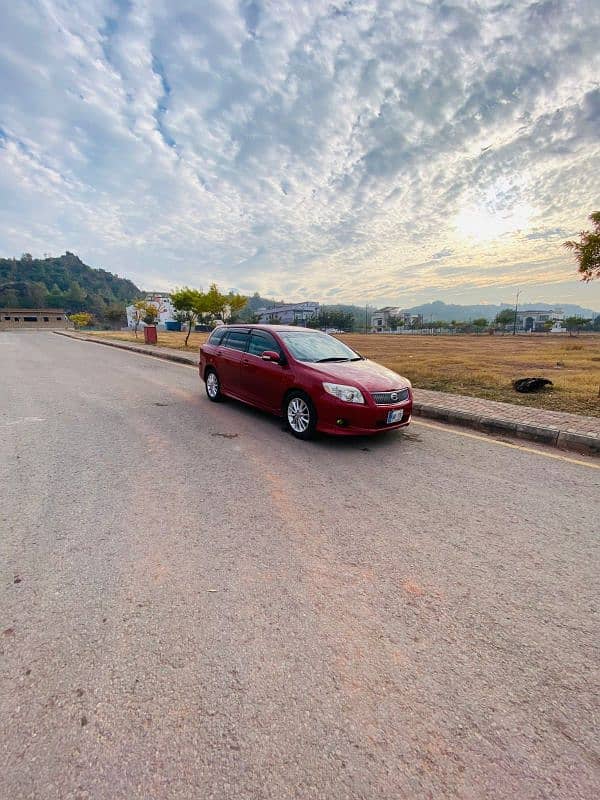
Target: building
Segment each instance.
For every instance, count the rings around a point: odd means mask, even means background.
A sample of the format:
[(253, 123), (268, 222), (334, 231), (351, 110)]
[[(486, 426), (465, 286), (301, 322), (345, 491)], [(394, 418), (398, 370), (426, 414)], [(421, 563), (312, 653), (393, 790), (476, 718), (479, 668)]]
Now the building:
[[(175, 309), (172, 304), (171, 298), (169, 293), (152, 292), (145, 294), (144, 301), (155, 305), (159, 311), (159, 318), (157, 322), (158, 327), (164, 327), (166, 322), (174, 320)], [(126, 307), (127, 322), (127, 326), (133, 329), (135, 325), (134, 315), (135, 309), (134, 303)]]
[(45, 330), (65, 329), (71, 326), (63, 309), (36, 309), (14, 308), (5, 308), (0, 310), (0, 330), (20, 330), (24, 329)]
[(371, 317), (371, 328), (372, 332), (383, 332), (390, 329), (390, 318), (395, 317), (400, 314), (400, 309), (397, 307), (384, 307), (374, 312)]
[(272, 324), (274, 319), (276, 324), (297, 325), (305, 325), (306, 321), (319, 313), (319, 304), (315, 302), (303, 302), (305, 303), (287, 304), (268, 309), (264, 308), (257, 311), (260, 323)]
[(405, 328), (420, 327), (423, 323), (423, 316), (418, 314), (413, 314), (409, 311), (404, 310), (398, 307), (385, 307), (373, 313), (371, 319), (371, 330), (376, 333), (387, 332), (393, 329), (393, 325), (396, 327)]
[(516, 330), (522, 332), (529, 332), (542, 331), (547, 329), (548, 323), (556, 323), (564, 320), (564, 314), (562, 309), (548, 310), (543, 310), (525, 309), (517, 312), (516, 317)]

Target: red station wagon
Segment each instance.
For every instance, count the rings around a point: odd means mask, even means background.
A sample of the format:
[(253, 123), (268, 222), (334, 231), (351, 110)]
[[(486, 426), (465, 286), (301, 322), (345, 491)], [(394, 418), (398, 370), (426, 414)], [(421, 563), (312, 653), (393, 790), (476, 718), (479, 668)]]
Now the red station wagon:
[(316, 431), (332, 434), (365, 435), (409, 425), (412, 408), (412, 391), (410, 382), (396, 373), (361, 356), (338, 339), (316, 330), (278, 325), (240, 325), (217, 327), (200, 350), (199, 372), (210, 400), (217, 403), (226, 395), (282, 417), (297, 438), (310, 439)]

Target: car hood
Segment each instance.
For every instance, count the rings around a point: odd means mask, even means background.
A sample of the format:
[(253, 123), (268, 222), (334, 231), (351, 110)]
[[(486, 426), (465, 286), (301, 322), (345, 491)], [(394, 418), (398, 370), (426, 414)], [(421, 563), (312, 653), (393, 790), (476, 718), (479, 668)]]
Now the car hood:
[(411, 383), (408, 379), (368, 359), (359, 361), (347, 362), (304, 363), (304, 366), (308, 367), (321, 375), (323, 381), (335, 382), (342, 384), (357, 385), (369, 392), (384, 391), (390, 391), (396, 389), (410, 387)]

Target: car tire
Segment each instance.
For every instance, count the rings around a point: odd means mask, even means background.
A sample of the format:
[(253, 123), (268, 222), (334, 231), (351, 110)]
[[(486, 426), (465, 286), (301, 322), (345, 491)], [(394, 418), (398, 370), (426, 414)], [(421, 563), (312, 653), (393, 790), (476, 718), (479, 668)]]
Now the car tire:
[(317, 418), (316, 411), (312, 402), (306, 394), (300, 391), (293, 391), (286, 398), (284, 406), (284, 419), (290, 432), (297, 438), (304, 440), (309, 440), (315, 437)]
[(215, 370), (211, 368), (206, 371), (205, 378), (205, 387), (208, 398), (213, 402), (221, 402), (224, 396), (221, 391), (221, 386), (219, 378)]

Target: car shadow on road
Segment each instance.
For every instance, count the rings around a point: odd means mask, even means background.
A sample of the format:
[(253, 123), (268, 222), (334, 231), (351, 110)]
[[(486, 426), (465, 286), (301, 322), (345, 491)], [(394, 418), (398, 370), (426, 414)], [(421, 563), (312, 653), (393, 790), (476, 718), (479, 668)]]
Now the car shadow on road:
[[(325, 452), (383, 452), (410, 442), (421, 442), (419, 434), (413, 431), (410, 427), (388, 431), (384, 431), (368, 436), (334, 435), (317, 433), (314, 439), (308, 441), (296, 440), (298, 446), (312, 448)], [(290, 431), (285, 427), (283, 418), (271, 414), (228, 397), (224, 407), (231, 409), (231, 424), (227, 426), (227, 431), (211, 434), (231, 438), (240, 434), (235, 427), (238, 419), (243, 427), (257, 425), (257, 435), (260, 436), (259, 427), (265, 425), (280, 431), (280, 435), (293, 441), (293, 437)]]

